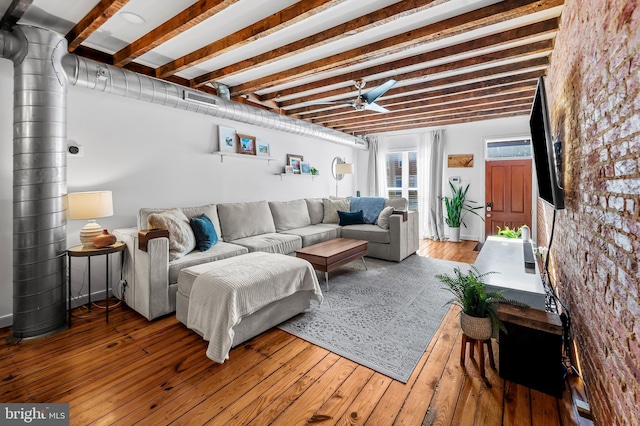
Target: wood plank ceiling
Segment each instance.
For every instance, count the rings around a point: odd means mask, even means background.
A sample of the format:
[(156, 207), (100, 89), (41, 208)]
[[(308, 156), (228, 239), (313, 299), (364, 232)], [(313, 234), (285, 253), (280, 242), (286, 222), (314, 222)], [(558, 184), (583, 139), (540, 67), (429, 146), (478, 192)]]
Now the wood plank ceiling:
[[(171, 4), (149, 0), (32, 0), (15, 0), (4, 13), (3, 22), (16, 22), (6, 15), (13, 10), (26, 10), (18, 23), (39, 25), (66, 34), (69, 52), (214, 94), (220, 84), (228, 87), (232, 100), (305, 120), (351, 134), (362, 135), (529, 114), (537, 78), (547, 72), (564, 0), (369, 0), (365, 2), (358, 0), (172, 0)], [(399, 81), (375, 102), (390, 112), (360, 111), (347, 104), (358, 96), (357, 81), (366, 82), (362, 94), (390, 79)], [(143, 22), (136, 26), (122, 18), (142, 16)]]

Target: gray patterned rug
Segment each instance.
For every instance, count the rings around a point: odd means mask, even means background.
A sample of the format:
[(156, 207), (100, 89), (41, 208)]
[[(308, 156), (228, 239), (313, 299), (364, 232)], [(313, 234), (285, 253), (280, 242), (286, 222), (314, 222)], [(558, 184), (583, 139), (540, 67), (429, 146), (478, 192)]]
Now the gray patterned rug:
[(322, 279), (321, 285), (325, 299), (323, 305), (313, 304), (310, 311), (295, 317), (279, 326), (283, 330), (401, 382), (406, 383), (444, 317), (449, 307), (444, 304), (452, 297), (434, 276), (440, 273), (452, 273), (454, 266), (464, 267), (468, 264), (422, 257), (413, 255), (399, 263), (387, 262), (366, 258), (369, 270), (365, 271), (361, 261), (354, 262), (330, 274), (330, 288), (327, 293)]

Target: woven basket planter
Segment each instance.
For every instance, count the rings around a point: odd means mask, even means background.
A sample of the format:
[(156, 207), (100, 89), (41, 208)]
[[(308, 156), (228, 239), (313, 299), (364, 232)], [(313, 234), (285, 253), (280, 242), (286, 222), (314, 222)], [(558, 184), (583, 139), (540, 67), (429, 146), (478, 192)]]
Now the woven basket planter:
[(493, 333), (493, 328), (491, 318), (487, 317), (481, 318), (471, 316), (464, 313), (460, 313), (460, 323), (463, 333), (470, 338), (478, 340), (486, 340), (491, 338)]

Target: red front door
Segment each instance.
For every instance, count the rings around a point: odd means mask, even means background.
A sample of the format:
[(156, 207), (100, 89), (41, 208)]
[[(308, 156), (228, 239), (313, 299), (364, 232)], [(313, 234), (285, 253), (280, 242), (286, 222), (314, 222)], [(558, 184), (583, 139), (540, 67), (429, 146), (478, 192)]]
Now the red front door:
[(502, 161), (486, 161), (486, 195), (485, 206), (486, 210), (485, 235), (487, 237), (498, 233), (498, 227), (503, 227), (517, 228), (525, 224), (532, 228), (532, 160), (506, 160)]

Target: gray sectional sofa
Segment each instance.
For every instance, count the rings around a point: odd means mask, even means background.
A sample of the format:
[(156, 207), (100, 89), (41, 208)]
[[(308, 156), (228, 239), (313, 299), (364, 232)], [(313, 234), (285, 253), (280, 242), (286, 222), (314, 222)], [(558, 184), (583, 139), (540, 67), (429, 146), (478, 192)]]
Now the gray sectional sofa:
[[(416, 252), (419, 244), (417, 212), (409, 211), (404, 214), (393, 214), (388, 217), (388, 230), (374, 224), (359, 224), (340, 226), (337, 222), (336, 207), (344, 206), (344, 200), (336, 200), (315, 198), (284, 201), (210, 204), (198, 207), (188, 207), (179, 209), (188, 219), (204, 214), (210, 218), (218, 237), (218, 242), (206, 251), (193, 250), (178, 258), (170, 252), (170, 243), (166, 232), (157, 238), (147, 232), (149, 215), (164, 212), (166, 208), (144, 208), (139, 210), (137, 227), (113, 230), (116, 237), (128, 245), (124, 255), (123, 278), (128, 282), (124, 294), (125, 303), (150, 320), (175, 311), (178, 273), (188, 267), (257, 251), (292, 255), (297, 249), (339, 237), (364, 240), (368, 241), (368, 256), (398, 262)], [(406, 198), (385, 200), (385, 206), (390, 206), (397, 210), (405, 210), (407, 206)]]

